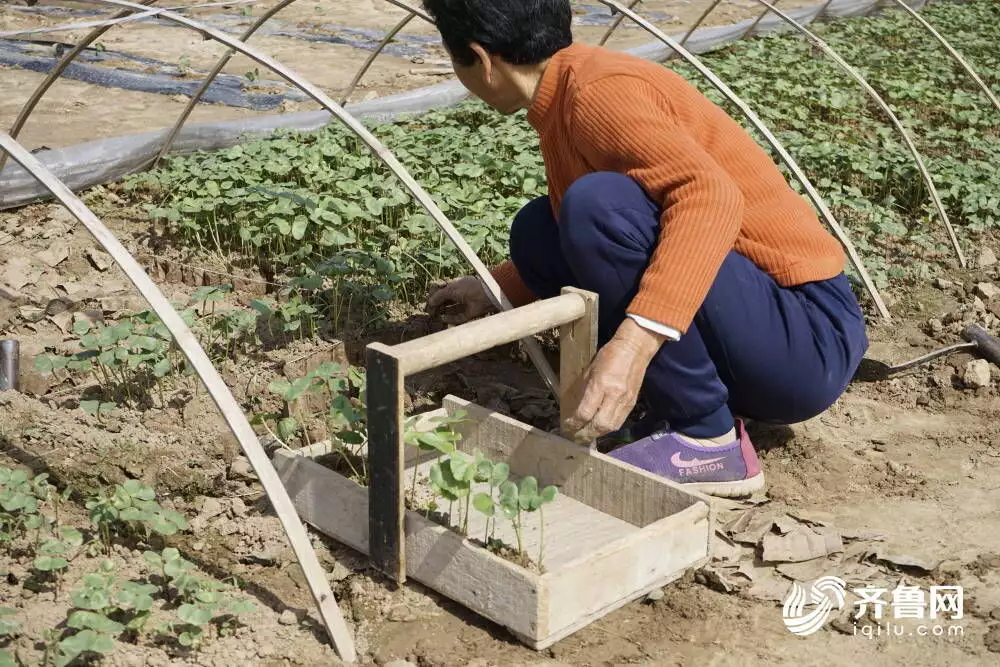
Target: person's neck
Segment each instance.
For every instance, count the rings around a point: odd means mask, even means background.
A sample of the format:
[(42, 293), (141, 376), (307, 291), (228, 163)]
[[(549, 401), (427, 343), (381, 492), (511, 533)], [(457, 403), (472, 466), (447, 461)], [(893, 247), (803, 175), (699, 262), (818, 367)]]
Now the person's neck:
[(517, 96), (518, 109), (525, 109), (530, 107), (535, 99), (544, 75), (550, 61), (546, 60), (532, 65), (511, 65), (508, 73), (508, 77)]

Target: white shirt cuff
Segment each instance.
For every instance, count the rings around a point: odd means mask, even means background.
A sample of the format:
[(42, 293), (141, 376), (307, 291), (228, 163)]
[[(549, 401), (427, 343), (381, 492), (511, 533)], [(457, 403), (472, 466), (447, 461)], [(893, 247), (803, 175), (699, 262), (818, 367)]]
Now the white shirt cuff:
[(680, 332), (673, 328), (653, 321), (637, 315), (629, 314), (627, 315), (642, 327), (669, 338), (674, 341), (678, 341), (681, 336)]

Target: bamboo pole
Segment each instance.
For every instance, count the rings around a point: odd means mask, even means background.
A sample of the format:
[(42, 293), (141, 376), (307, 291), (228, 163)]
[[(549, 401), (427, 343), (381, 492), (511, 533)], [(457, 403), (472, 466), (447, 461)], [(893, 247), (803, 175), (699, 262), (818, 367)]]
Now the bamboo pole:
[(891, 0), (902, 8), (921, 24), (949, 53), (960, 64), (979, 86), (998, 110), (1000, 110), (1000, 101), (990, 88), (981, 78), (971, 65), (963, 57), (938, 31), (917, 12), (905, 2), (902, 0)]
[(928, 189), (934, 204), (945, 227), (963, 268), (967, 266), (965, 257), (937, 190), (920, 154), (907, 130), (888, 104), (858, 71), (841, 57), (838, 52), (817, 35), (766, 0), (754, 0), (774, 13), (817, 45), (846, 72), (859, 83), (868, 95), (885, 113), (903, 139), (915, 162)]
[[(357, 119), (339, 105), (320, 89), (289, 68), (246, 44), (217, 30), (192, 19), (173, 12), (163, 12), (163, 19), (188, 27), (239, 52), (271, 70), (301, 90), (330, 112), (367, 144), (369, 148), (400, 180), (413, 196), (427, 211), (470, 264), (485, 287), (487, 296), (498, 310), (508, 310), (513, 307), (488, 269), (468, 243), (430, 197), (390, 151)], [(555, 398), (559, 400), (559, 381), (535, 338), (526, 338), (521, 341), (527, 353)], [(142, 7), (128, 0), (88, 0), (97, 4), (125, 7)]]
[(304, 574), (333, 644), (343, 661), (354, 662), (357, 658), (354, 643), (304, 527), (298, 516), (293, 503), (244, 413), (190, 329), (138, 263), (112, 233), (80, 199), (13, 138), (0, 132), (0, 145), (26, 170), (37, 178), (86, 228), (119, 265), (167, 328), (175, 341), (201, 379), (246, 454), (279, 518)]
[(732, 103), (737, 106), (750, 123), (756, 127), (804, 187), (808, 196), (844, 247), (852, 264), (860, 277), (881, 316), (887, 321), (891, 321), (891, 315), (850, 240), (802, 169), (783, 145), (745, 102), (740, 98), (716, 75), (693, 54), (639, 15), (623, 6), (616, 0), (598, 0), (604, 4), (616, 8), (677, 53), (689, 63)]

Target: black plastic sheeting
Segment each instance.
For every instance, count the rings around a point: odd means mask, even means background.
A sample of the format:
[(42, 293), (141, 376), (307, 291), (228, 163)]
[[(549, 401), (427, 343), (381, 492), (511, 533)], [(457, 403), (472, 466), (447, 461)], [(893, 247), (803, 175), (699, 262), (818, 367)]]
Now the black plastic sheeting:
[[(77, 191), (120, 179), (126, 175), (147, 169), (158, 154), (168, 129), (145, 133), (101, 139), (60, 149), (39, 151), (35, 156), (71, 189)], [(172, 155), (217, 150), (238, 144), (249, 138), (266, 136), (279, 129), (314, 130), (321, 128), (331, 121), (332, 115), (324, 110), (276, 115), (216, 123), (187, 124), (178, 135), (171, 151)], [(357, 118), (380, 122), (455, 105), (469, 96), (459, 82), (452, 80), (435, 85), (346, 106), (346, 110)], [(16, 164), (8, 164), (0, 174), (0, 211), (51, 198), (33, 176)], [(854, 16), (864, 16), (883, 10), (878, 0), (833, 0), (828, 5), (825, 0), (815, 5), (787, 10), (789, 16), (800, 23)], [(703, 28), (695, 32), (685, 45), (688, 50), (697, 54), (712, 51), (744, 36), (755, 20), (749, 19), (732, 25)], [(672, 49), (657, 40), (629, 50), (631, 54), (651, 60), (661, 61), (672, 55)], [(779, 18), (770, 14), (757, 25), (754, 34), (792, 30)], [(905, 0), (914, 10), (923, 7), (927, 0)], [(682, 35), (670, 35), (677, 41)]]
[[(61, 75), (65, 78), (101, 86), (148, 93), (194, 96), (208, 72), (189, 70), (195, 76), (185, 79), (184, 73), (179, 66), (156, 60), (119, 52), (89, 48), (80, 53)], [(257, 80), (251, 83), (247, 78), (220, 73), (201, 97), (204, 102), (263, 111), (276, 109), (286, 100), (303, 101), (308, 96), (282, 82)], [(65, 49), (21, 40), (0, 40), (0, 64), (19, 67), (44, 74), (50, 71), (60, 60)], [(109, 67), (100, 63), (123, 61), (135, 63), (137, 68)], [(253, 92), (253, 88), (265, 88), (286, 89), (283, 93)]]
[[(65, 78), (100, 86), (146, 93), (194, 96), (202, 82), (198, 80), (185, 78), (182, 69), (174, 64), (126, 53), (88, 48), (62, 73)], [(202, 97), (203, 102), (262, 111), (275, 110), (286, 100), (301, 101), (307, 96), (279, 81), (251, 81), (244, 77), (220, 74)], [(314, 43), (331, 43), (374, 52), (386, 33), (379, 30), (329, 24), (317, 19), (309, 29), (303, 29), (300, 23), (292, 24), (275, 17), (259, 28), (256, 34), (286, 37)], [(46, 74), (58, 63), (65, 49), (46, 47), (28, 40), (0, 38), (0, 65), (14, 66)], [(400, 34), (382, 50), (385, 54), (407, 58), (424, 57), (438, 41), (438, 37)], [(10, 8), (28, 14), (86, 19), (105, 15), (99, 10), (36, 6)], [(207, 24), (230, 34), (241, 35), (254, 19), (243, 15), (214, 14), (200, 19)], [(614, 18), (604, 5), (576, 5), (575, 25), (596, 26), (610, 25)], [(649, 21), (662, 22), (673, 17), (660, 12), (643, 12)], [(122, 60), (133, 62), (143, 67), (131, 68), (103, 64)], [(146, 21), (168, 28), (176, 27), (166, 20), (150, 16)], [(618, 29), (637, 29), (636, 25), (625, 22)], [(261, 88), (285, 90), (281, 92), (253, 92)], [(191, 69), (193, 74), (207, 74)]]

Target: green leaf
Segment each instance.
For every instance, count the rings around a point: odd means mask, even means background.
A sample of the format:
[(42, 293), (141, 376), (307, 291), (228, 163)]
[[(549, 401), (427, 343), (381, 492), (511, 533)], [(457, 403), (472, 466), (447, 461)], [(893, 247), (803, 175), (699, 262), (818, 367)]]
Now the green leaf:
[(154, 365), (152, 370), (154, 377), (161, 378), (166, 376), (171, 373), (172, 367), (169, 358), (163, 358)]
[(526, 476), (520, 481), (519, 498), (519, 504), (521, 509), (530, 511), (538, 506), (532, 508), (532, 504), (538, 498), (538, 487), (536, 478), (532, 476)]
[(545, 487), (542, 491), (540, 495), (541, 500), (543, 504), (547, 504), (552, 502), (556, 499), (558, 491), (556, 486), (549, 485)]
[(238, 599), (230, 602), (228, 610), (231, 614), (236, 615), (254, 613), (256, 610), (256, 606), (248, 600)]
[(85, 629), (59, 642), (59, 647), (69, 655), (74, 657), (87, 652), (92, 652), (104, 654), (111, 653), (114, 649), (114, 640), (106, 635), (97, 632), (91, 629)]
[(291, 387), (291, 383), (285, 379), (277, 379), (268, 384), (268, 388), (270, 392), (283, 397), (287, 394)]
[(185, 604), (178, 609), (177, 614), (180, 619), (185, 622), (197, 626), (201, 626), (209, 622), (212, 618), (214, 614), (212, 609), (203, 605)]
[(64, 569), (68, 567), (68, 561), (64, 558), (56, 556), (40, 556), (34, 559), (33, 564), (34, 568), (40, 571), (46, 572)]
[(77, 547), (82, 545), (84, 539), (82, 533), (77, 528), (69, 526), (64, 526), (60, 528), (60, 536), (64, 542), (73, 547)]
[(13, 634), (20, 628), (20, 623), (12, 618), (12, 617), (16, 615), (16, 611), (12, 609), (0, 607), (0, 637), (8, 636)]
[(474, 469), (470, 463), (460, 456), (456, 455), (449, 458), (445, 463), (454, 480), (459, 483), (464, 481), (466, 474), (471, 468), (474, 474)]
[(505, 509), (512, 509), (516, 511), (518, 504), (518, 489), (517, 485), (510, 481), (504, 481), (499, 487), (499, 499), (501, 506)]
[(101, 614), (96, 613), (92, 611), (84, 611), (78, 610), (72, 612), (67, 621), (67, 626), (74, 629), (90, 629), (100, 632), (114, 634), (121, 633), (124, 629), (124, 625), (114, 621)]
[(74, 590), (71, 595), (74, 606), (81, 609), (94, 610), (98, 611), (103, 610), (110, 606), (110, 598), (107, 591), (102, 588), (86, 587), (88, 588)]
[(291, 385), (284, 397), (286, 402), (293, 402), (304, 394), (311, 387), (313, 380), (309, 377), (303, 377), (295, 380)]
[(299, 430), (298, 422), (293, 418), (282, 418), (277, 425), (277, 432), (280, 439), (286, 441), (293, 439)]
[(494, 465), (492, 472), (491, 482), (492, 486), (498, 487), (504, 483), (509, 478), (510, 470), (509, 464), (502, 462)]
[(436, 450), (442, 454), (450, 454), (456, 451), (455, 444), (436, 431), (421, 432), (417, 437), (421, 449), (428, 451)]
[(481, 492), (474, 496), (472, 501), (475, 509), (488, 517), (494, 516), (495, 512), (495, 504), (491, 496), (485, 493)]

